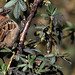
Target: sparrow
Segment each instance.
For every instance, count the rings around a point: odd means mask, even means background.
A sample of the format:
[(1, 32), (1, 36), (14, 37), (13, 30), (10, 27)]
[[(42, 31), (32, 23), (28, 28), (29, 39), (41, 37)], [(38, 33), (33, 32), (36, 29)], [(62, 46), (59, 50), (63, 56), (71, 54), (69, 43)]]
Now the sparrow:
[(0, 8), (0, 48), (3, 48), (4, 46), (8, 47), (12, 47), (16, 41), (18, 37), (20, 29), (17, 23), (8, 17), (6, 16), (9, 11), (5, 9)]

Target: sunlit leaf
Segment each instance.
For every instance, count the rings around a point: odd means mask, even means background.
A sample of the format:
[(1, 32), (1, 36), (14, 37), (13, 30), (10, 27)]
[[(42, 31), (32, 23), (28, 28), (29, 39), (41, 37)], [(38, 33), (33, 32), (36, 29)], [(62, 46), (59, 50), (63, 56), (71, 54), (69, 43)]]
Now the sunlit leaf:
[(11, 6), (15, 5), (15, 3), (19, 0), (13, 0), (9, 1), (8, 3), (6, 3), (4, 7), (7, 8), (11, 7)]
[(29, 68), (33, 68), (33, 66), (29, 64), (28, 65)]

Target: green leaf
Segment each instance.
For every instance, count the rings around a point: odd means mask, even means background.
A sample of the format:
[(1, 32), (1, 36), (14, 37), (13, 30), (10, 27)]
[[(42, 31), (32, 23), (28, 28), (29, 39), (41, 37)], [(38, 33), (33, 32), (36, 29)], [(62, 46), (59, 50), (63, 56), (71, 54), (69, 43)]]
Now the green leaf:
[(20, 7), (18, 2), (17, 2), (14, 9), (13, 13), (15, 18), (18, 19), (20, 15)]
[(5, 72), (7, 68), (5, 64), (4, 63), (1, 67), (1, 69), (4, 73)]
[(24, 72), (27, 70), (28, 66), (27, 65), (21, 70)]
[(52, 57), (50, 60), (50, 63), (53, 64), (54, 64), (56, 59), (54, 58), (56, 57)]
[(68, 27), (66, 28), (64, 28), (63, 31), (67, 31), (74, 30), (72, 28)]
[(29, 68), (33, 68), (33, 66), (29, 64), (28, 65)]
[(57, 10), (57, 8), (54, 8), (52, 15), (56, 15), (55, 14)]
[(66, 22), (69, 27), (74, 27), (74, 25), (70, 22), (68, 21)]
[(37, 57), (35, 55), (31, 58), (30, 63), (34, 63), (36, 61), (34, 59)]
[(71, 54), (67, 53), (64, 53), (63, 56), (69, 56)]
[(30, 55), (28, 55), (28, 62), (30, 62)]
[(21, 0), (19, 0), (19, 4), (22, 11), (26, 11), (27, 8), (25, 3)]
[(43, 72), (47, 72), (51, 70), (49, 69), (44, 69), (39, 71), (42, 73)]
[(41, 51), (37, 49), (31, 49), (31, 50), (41, 53)]
[(53, 54), (49, 54), (45, 55), (45, 57), (53, 57), (55, 55)]
[(41, 14), (41, 16), (46, 17), (48, 17), (48, 14)]
[(20, 64), (22, 65), (18, 65), (17, 67), (24, 67), (28, 64)]
[(20, 56), (18, 55), (16, 55), (16, 61), (19, 61)]
[(19, 58), (25, 63), (26, 63), (26, 59), (25, 59), (21, 57)]
[(52, 11), (52, 5), (50, 3), (48, 6), (48, 10)]
[(38, 71), (42, 70), (45, 66), (46, 64), (46, 62), (43, 62), (40, 66)]
[(53, 65), (57, 68), (61, 68), (59, 69), (63, 68), (59, 65)]
[(5, 47), (3, 48), (5, 49), (1, 49), (0, 52), (12, 52), (9, 48)]
[(8, 3), (6, 3), (4, 7), (6, 8), (10, 8), (11, 6), (15, 5), (15, 3), (19, 0), (13, 0), (9, 1)]

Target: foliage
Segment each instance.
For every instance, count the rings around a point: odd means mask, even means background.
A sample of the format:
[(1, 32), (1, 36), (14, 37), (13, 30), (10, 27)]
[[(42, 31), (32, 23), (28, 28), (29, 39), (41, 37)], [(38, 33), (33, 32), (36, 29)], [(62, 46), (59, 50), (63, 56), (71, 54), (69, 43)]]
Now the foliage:
[[(64, 28), (63, 25), (64, 25), (63, 20), (63, 16), (60, 14), (56, 14), (57, 8), (53, 8), (49, 1), (47, 2), (49, 3), (46, 10), (47, 14), (42, 14), (40, 15), (45, 17), (45, 19), (49, 20), (49, 24), (41, 26), (37, 26), (37, 24), (35, 28), (37, 29), (36, 35), (39, 36), (40, 41), (35, 40), (31, 40), (31, 39), (27, 41), (25, 39), (24, 44), (22, 49), (23, 51), (21, 54), (20, 51), (19, 52), (18, 48), (12, 49), (5, 47), (4, 48), (0, 50), (0, 52), (6, 52), (4, 53), (8, 52), (13, 54), (10, 59), (10, 62), (7, 67), (5, 64), (1, 65), (1, 69), (0, 70), (5, 74), (10, 75), (14, 74), (12, 75), (48, 75), (46, 74), (57, 75), (59, 71), (60, 75), (63, 75), (63, 72), (60, 70), (58, 70), (63, 68), (61, 66), (56, 64), (59, 58), (60, 58), (66, 61), (70, 64), (71, 64), (71, 60), (66, 58), (70, 55), (67, 53), (63, 53), (63, 54), (59, 52), (58, 45), (58, 43), (61, 44), (63, 39), (62, 37), (66, 36), (64, 35), (64, 31), (71, 31), (69, 35), (70, 37), (71, 35), (71, 39), (74, 40), (74, 37), (75, 27), (71, 22), (67, 22), (68, 27)], [(27, 7), (26, 2), (29, 2), (26, 0), (10, 0), (10, 1), (6, 3), (5, 8), (9, 8), (13, 7), (13, 13), (15, 18), (18, 19), (20, 17), (21, 13), (21, 11), (23, 12), (27, 10)], [(39, 50), (35, 48), (41, 43), (43, 42), (47, 44), (45, 44), (47, 48), (47, 53), (46, 55), (42, 54), (43, 53)], [(52, 53), (52, 48), (54, 45), (55, 49), (54, 53)], [(12, 52), (15, 51), (15, 53)], [(13, 64), (11, 63), (14, 62)]]
[(26, 3), (22, 0), (11, 0), (7, 3), (6, 4), (4, 7), (10, 9), (8, 8), (14, 7), (13, 12), (15, 18), (18, 19), (20, 17), (21, 13), (21, 11), (26, 11), (27, 9)]

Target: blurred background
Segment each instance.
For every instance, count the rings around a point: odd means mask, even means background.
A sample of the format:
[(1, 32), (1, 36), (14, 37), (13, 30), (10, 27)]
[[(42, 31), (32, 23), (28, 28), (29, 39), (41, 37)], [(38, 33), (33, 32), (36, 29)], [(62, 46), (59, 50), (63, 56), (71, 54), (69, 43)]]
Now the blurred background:
[[(58, 64), (62, 66), (64, 68), (60, 69), (63, 71), (64, 75), (75, 75), (75, 44), (71, 44), (70, 42), (71, 40), (66, 38), (66, 39), (63, 40), (62, 43), (59, 47), (59, 49), (61, 53), (65, 53), (66, 52), (70, 54), (70, 56), (69, 56), (71, 60), (72, 64), (71, 65), (66, 62), (65, 61), (60, 59), (58, 62)], [(58, 11), (63, 14), (64, 18), (66, 21), (70, 21), (71, 22), (75, 25), (75, 0), (49, 0), (51, 1), (53, 6), (56, 7), (57, 7)], [(41, 7), (43, 8), (38, 8), (38, 10), (35, 19), (34, 17), (31, 23), (31, 25), (28, 31), (27, 40), (30, 39), (40, 40), (37, 38), (39, 37), (35, 37), (34, 34), (36, 30), (34, 24), (36, 23), (38, 25), (43, 25), (48, 23), (48, 21), (44, 19), (44, 18), (40, 16), (40, 14), (45, 13), (46, 13), (45, 8), (46, 7)], [(41, 49), (44, 54), (46, 53), (46, 49), (45, 51), (46, 47), (45, 46), (41, 44), (41, 45), (38, 46), (38, 49)], [(5, 0), (0, 0), (0, 7), (3, 7), (5, 3)], [(10, 60), (8, 58), (8, 60), (5, 58), (3, 59), (6, 61)], [(3, 62), (0, 62), (1, 65), (2, 63)], [(8, 63), (7, 61), (6, 63)], [(1, 58), (0, 60), (1, 61)]]

